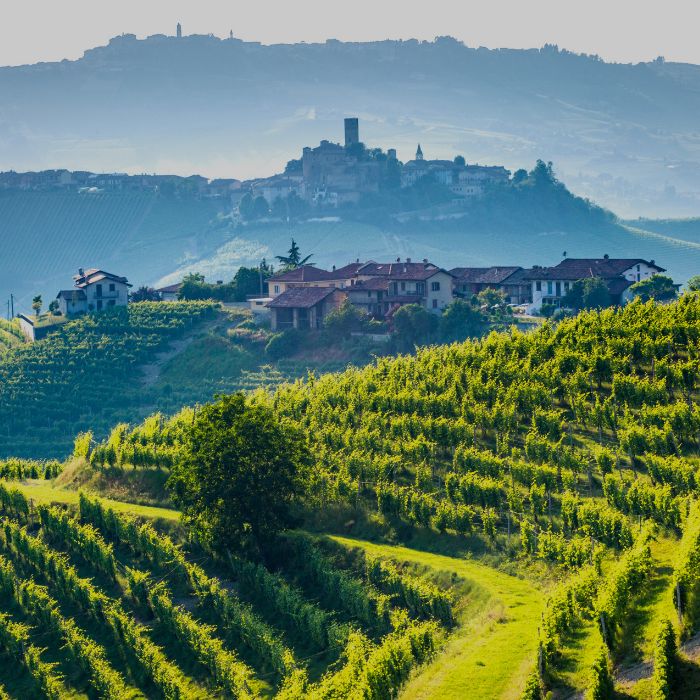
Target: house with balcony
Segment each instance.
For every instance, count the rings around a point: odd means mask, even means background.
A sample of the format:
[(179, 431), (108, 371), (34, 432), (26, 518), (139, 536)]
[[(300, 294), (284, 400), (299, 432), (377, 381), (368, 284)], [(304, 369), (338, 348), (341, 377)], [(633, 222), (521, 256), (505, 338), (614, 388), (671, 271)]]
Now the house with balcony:
[(532, 287), (532, 296), (531, 311), (539, 311), (545, 303), (557, 307), (562, 306), (562, 301), (576, 281), (588, 278), (600, 278), (607, 284), (612, 304), (622, 305), (631, 299), (630, 287), (635, 283), (666, 271), (652, 260), (636, 259), (614, 259), (606, 255), (599, 259), (584, 259), (566, 258), (554, 267), (536, 267), (529, 270), (526, 276)]
[(99, 311), (118, 306), (126, 306), (128, 302), (128, 291), (131, 286), (126, 277), (118, 276), (100, 269), (93, 268), (86, 270), (80, 268), (78, 274), (74, 276), (74, 288), (69, 290), (61, 290), (57, 296), (60, 312), (65, 315), (74, 315), (94, 311)]
[(460, 267), (451, 269), (450, 272), (454, 277), (455, 296), (467, 298), (486, 289), (494, 289), (500, 291), (504, 294), (506, 302), (512, 304), (522, 304), (531, 302), (531, 285), (527, 275), (529, 271), (517, 266), (493, 266), (491, 267)]

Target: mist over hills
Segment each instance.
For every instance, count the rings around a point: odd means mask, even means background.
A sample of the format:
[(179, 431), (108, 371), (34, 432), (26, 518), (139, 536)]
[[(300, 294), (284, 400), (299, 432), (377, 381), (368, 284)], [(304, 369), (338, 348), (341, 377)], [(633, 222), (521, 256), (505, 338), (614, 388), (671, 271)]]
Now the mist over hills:
[(579, 195), (587, 196), (623, 216), (692, 216), (700, 211), (700, 66), (655, 61), (636, 65), (606, 63), (596, 57), (577, 55), (550, 46), (531, 50), (469, 48), (449, 37), (430, 42), (411, 41), (270, 45), (204, 36), (168, 37), (159, 35), (143, 40), (125, 34), (75, 60), (0, 69), (0, 169), (31, 170), (53, 167), (102, 171), (201, 173), (206, 176), (253, 177), (280, 171), (287, 160), (299, 156), (301, 146), (316, 144), (322, 138), (341, 141), (341, 117), (353, 114), (361, 116), (361, 139), (370, 145), (398, 148), (400, 159), (409, 160), (420, 140), (428, 157), (450, 157), (461, 152), (469, 162), (503, 164), (510, 168), (530, 167), (538, 157), (554, 161), (559, 176)]

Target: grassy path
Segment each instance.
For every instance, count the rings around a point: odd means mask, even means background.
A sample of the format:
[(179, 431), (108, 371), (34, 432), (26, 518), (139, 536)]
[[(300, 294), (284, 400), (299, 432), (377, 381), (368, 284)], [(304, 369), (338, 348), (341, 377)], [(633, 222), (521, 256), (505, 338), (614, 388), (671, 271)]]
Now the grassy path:
[(653, 653), (653, 644), (661, 619), (667, 617), (674, 623), (676, 619), (672, 591), (671, 579), (675, 554), (678, 543), (676, 539), (659, 535), (657, 539), (651, 542), (651, 551), (654, 562), (648, 581), (644, 584), (644, 592), (641, 598), (630, 612), (624, 631), (625, 645), (619, 650), (620, 666), (618, 687), (627, 697), (645, 700), (651, 697), (651, 689), (650, 676), (653, 670), (651, 660)]
[[(78, 505), (78, 491), (58, 488), (42, 480), (27, 480), (23, 482), (8, 482), (9, 485), (17, 488), (36, 503), (57, 503), (73, 505)], [(172, 509), (141, 505), (100, 497), (117, 512), (131, 514), (152, 519), (160, 519), (172, 522), (178, 522), (180, 515), (179, 511)]]
[(403, 547), (377, 544), (345, 537), (333, 537), (337, 541), (350, 547), (361, 547), (374, 554), (419, 564), (440, 571), (446, 571), (474, 584), (473, 593), (458, 611), (458, 627), (436, 659), (410, 680), (400, 696), (401, 700), (425, 700), (436, 698), (443, 700), (509, 700), (518, 698), (535, 659), (537, 642), (537, 629), (545, 597), (533, 582), (516, 578), (475, 561), (435, 554)]

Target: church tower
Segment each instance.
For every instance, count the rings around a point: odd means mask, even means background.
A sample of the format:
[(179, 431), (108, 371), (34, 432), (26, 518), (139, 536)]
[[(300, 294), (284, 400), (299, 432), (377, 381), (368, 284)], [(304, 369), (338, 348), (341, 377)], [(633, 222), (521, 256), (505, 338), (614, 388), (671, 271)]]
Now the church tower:
[(420, 144), (418, 144), (417, 151), (416, 150), (415, 160), (417, 160), (422, 161), (424, 158), (422, 149)]
[(176, 29), (176, 35), (178, 39), (181, 38), (182, 38), (182, 27), (180, 23), (178, 21)]

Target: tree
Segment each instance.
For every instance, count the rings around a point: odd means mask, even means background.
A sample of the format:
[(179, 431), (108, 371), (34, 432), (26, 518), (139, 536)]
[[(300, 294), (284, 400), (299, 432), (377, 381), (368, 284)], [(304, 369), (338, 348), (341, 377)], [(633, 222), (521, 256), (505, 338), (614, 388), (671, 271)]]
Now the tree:
[(242, 198), (239, 203), (238, 209), (240, 214), (242, 218), (246, 220), (250, 220), (253, 216), (253, 198), (250, 193), (246, 193)]
[(346, 338), (350, 336), (352, 332), (361, 330), (368, 320), (367, 314), (355, 306), (346, 298), (340, 306), (327, 314), (324, 320), (324, 326), (329, 333), (338, 338)]
[(694, 292), (700, 292), (700, 275), (695, 275), (689, 279), (686, 285), (688, 290)]
[(258, 219), (266, 217), (270, 212), (270, 208), (268, 203), (264, 196), (259, 196), (254, 199), (253, 204), (251, 218)]
[(528, 176), (527, 170), (521, 168), (521, 169), (516, 170), (514, 174), (511, 182), (515, 185), (521, 184), (527, 180)]
[(484, 323), (484, 319), (479, 310), (469, 303), (460, 299), (456, 299), (446, 307), (440, 320), (440, 333), (443, 339), (448, 342), (460, 341), (470, 337), (478, 335)]
[(38, 316), (42, 307), (43, 302), (42, 301), (42, 295), (38, 295), (33, 298), (32, 303), (32, 308), (34, 311), (36, 316)]
[(295, 524), (294, 508), (302, 500), (307, 468), (310, 463), (309, 452), (301, 432), (289, 424), (283, 422), (265, 405), (247, 403), (243, 393), (236, 393), (201, 408), (185, 438), (182, 457), (173, 468), (167, 483), (174, 502), (182, 511), (184, 518), (206, 545), (220, 552), (233, 548), (259, 553), (277, 533)]
[(59, 309), (59, 305), (58, 301), (55, 299), (50, 302), (48, 309), (49, 311), (52, 315), (58, 315), (60, 314)]
[(577, 309), (587, 309), (606, 308), (611, 305), (611, 300), (609, 290), (607, 285), (603, 279), (596, 277), (591, 277), (575, 281), (571, 286), (568, 292), (563, 299), (563, 305), (570, 308)]
[(487, 306), (489, 310), (505, 305), (505, 295), (503, 291), (488, 287), (478, 293), (477, 298), (479, 304)]
[(308, 255), (302, 259), (299, 246), (292, 237), (290, 249), (287, 252), (287, 256), (276, 256), (276, 259), (280, 261), (287, 270), (295, 269), (306, 264), (313, 264), (308, 262), (311, 257), (313, 257), (313, 253)]
[(150, 301), (160, 301), (161, 298), (158, 292), (154, 288), (143, 285), (134, 292), (130, 294), (130, 299), (135, 302)]
[(466, 163), (465, 158), (461, 155), (457, 155), (454, 159), (453, 163), (457, 166), (465, 167)]
[(655, 274), (650, 277), (634, 284), (629, 288), (635, 296), (640, 298), (644, 301), (651, 299), (658, 301), (669, 301), (677, 298), (677, 288), (670, 277), (658, 274)]
[(415, 345), (428, 343), (437, 328), (438, 322), (437, 316), (418, 304), (409, 304), (399, 308), (393, 315), (394, 336), (400, 348), (406, 351), (411, 350)]
[(235, 287), (235, 295), (237, 300), (241, 301), (245, 301), (248, 296), (259, 295), (265, 291), (265, 280), (271, 275), (271, 271), (267, 268), (267, 264), (263, 269), (264, 260), (260, 267), (255, 268), (241, 267), (237, 270), (232, 283)]

